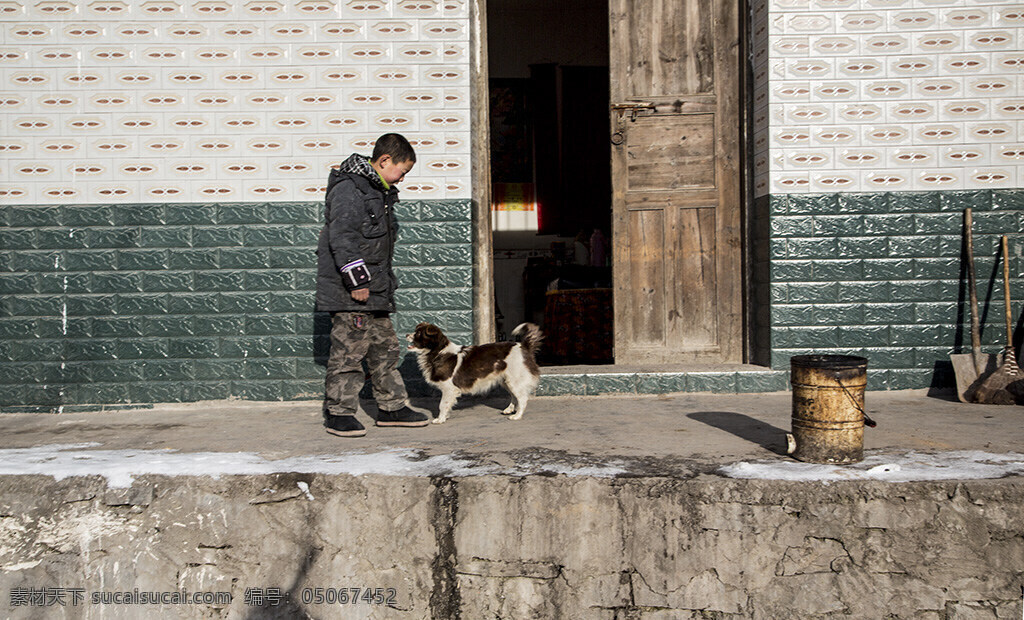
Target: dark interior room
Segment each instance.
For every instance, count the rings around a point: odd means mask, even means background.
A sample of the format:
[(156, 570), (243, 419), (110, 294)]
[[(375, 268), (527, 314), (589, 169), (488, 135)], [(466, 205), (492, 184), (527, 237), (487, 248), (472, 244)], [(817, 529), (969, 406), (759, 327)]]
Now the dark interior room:
[(488, 4), (488, 49), (490, 85), (492, 212), (497, 331), (503, 339), (523, 320), (539, 323), (546, 335), (539, 362), (545, 365), (606, 364), (612, 362), (611, 193), (608, 67), (608, 3), (579, 0), (557, 3), (528, 0), (491, 0)]

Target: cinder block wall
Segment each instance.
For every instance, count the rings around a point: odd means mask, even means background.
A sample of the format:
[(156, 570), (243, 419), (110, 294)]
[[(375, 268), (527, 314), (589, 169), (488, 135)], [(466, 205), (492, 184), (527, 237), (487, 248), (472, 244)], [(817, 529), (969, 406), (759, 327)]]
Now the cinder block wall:
[[(314, 312), (315, 249), (322, 218), (321, 202), (294, 203), (0, 206), (0, 409), (57, 411), (108, 404), (175, 402), (235, 398), (255, 400), (314, 399), (322, 396), (329, 318)], [(395, 266), (401, 284), (395, 325), (402, 334), (423, 319), (443, 324), (460, 342), (472, 341), (472, 256), (469, 200), (399, 202), (401, 228)], [(422, 384), (408, 360), (405, 366), (412, 389)]]

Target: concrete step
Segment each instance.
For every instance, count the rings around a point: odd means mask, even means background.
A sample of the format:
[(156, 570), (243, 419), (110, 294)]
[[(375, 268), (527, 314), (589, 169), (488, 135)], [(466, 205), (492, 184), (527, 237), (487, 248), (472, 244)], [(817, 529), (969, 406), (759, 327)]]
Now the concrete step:
[(663, 367), (614, 365), (542, 367), (542, 377), (537, 394), (547, 396), (621, 394), (715, 393), (750, 393), (783, 391), (789, 389), (789, 372), (769, 369), (765, 367), (744, 364), (680, 365)]

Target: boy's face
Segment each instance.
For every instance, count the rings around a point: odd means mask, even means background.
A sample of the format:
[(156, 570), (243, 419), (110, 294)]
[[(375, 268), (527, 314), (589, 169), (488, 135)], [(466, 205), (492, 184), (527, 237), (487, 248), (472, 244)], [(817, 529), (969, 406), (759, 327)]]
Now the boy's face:
[(383, 155), (377, 161), (372, 163), (374, 166), (389, 185), (393, 185), (402, 181), (404, 177), (413, 167), (415, 162), (410, 160), (399, 162), (395, 162), (390, 155)]

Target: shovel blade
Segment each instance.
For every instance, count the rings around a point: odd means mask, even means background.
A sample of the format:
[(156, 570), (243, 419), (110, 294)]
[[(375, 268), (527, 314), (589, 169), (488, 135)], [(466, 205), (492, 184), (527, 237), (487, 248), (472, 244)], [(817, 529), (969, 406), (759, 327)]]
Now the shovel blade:
[(998, 364), (998, 355), (992, 354), (982, 354), (981, 359), (983, 366), (982, 373), (979, 375), (975, 365), (973, 353), (963, 353), (961, 354), (951, 354), (950, 359), (955, 373), (957, 397), (962, 402), (973, 402), (970, 396), (972, 389), (977, 387), (976, 384), (981, 376), (987, 376), (995, 370)]

